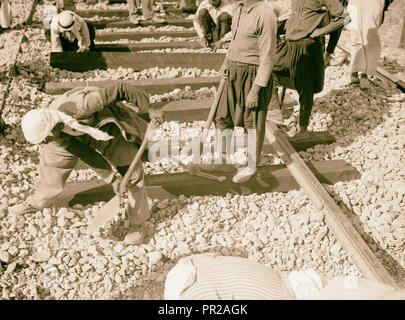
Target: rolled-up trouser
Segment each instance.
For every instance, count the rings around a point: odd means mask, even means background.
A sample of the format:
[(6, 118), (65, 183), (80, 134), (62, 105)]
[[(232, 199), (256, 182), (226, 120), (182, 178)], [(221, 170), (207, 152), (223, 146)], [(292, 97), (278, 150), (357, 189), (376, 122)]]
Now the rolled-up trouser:
[[(44, 208), (52, 204), (63, 190), (67, 179), (78, 161), (77, 157), (68, 151), (70, 144), (78, 140), (73, 139), (58, 139), (45, 145), (42, 147), (39, 167), (39, 180), (37, 184), (35, 193), (27, 198), (27, 202), (38, 209)], [(144, 173), (142, 164), (140, 161), (135, 168), (131, 181), (135, 183), (134, 187), (128, 189), (128, 199), (129, 201), (128, 218), (132, 226), (140, 224), (150, 218), (150, 211), (143, 178)], [(121, 174), (124, 174), (138, 151), (137, 145), (126, 141), (120, 134), (115, 137), (104, 151), (103, 155), (110, 163), (116, 167)]]
[(11, 23), (11, 14), (10, 10), (9, 1), (7, 0), (0, 0), (0, 27), (3, 28), (9, 28)]

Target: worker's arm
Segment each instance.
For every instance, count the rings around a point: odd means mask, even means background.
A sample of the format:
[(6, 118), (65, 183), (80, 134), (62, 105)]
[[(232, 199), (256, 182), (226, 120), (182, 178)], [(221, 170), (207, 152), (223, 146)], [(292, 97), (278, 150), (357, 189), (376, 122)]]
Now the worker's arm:
[(102, 179), (108, 183), (112, 182), (116, 172), (106, 160), (103, 156), (93, 149), (87, 145), (83, 143), (77, 139), (70, 136), (66, 134), (62, 133), (61, 135), (67, 142), (65, 145), (66, 150), (78, 158), (82, 161), (97, 173)]
[(137, 107), (141, 113), (148, 112), (150, 105), (149, 101), (149, 97), (147, 93), (127, 83), (123, 82), (118, 82), (113, 85), (107, 87), (102, 90), (103, 101), (105, 106), (113, 106), (116, 102), (125, 100)]
[(63, 52), (63, 48), (62, 47), (61, 42), (58, 31), (56, 29), (52, 29), (51, 27), (51, 52)]
[(323, 27), (315, 29), (313, 33), (310, 35), (312, 39), (313, 38), (328, 34), (334, 31), (343, 27), (344, 25), (349, 23), (351, 19), (348, 13), (344, 8), (342, 4), (337, 0), (320, 0), (321, 3), (326, 6), (333, 18), (329, 24)]

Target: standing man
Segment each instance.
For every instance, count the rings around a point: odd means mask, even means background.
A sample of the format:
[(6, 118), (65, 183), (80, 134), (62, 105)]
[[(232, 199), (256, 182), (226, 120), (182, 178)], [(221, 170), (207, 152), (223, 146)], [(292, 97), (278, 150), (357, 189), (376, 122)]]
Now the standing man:
[[(348, 15), (339, 0), (291, 0), (291, 15), (286, 24), (286, 40), (277, 45), (276, 62), (273, 69), (273, 73), (277, 83), (298, 90), (300, 107), (298, 136), (303, 137), (309, 137), (308, 126), (314, 100), (314, 94), (322, 91), (324, 83), (324, 74), (325, 70), (324, 57), (324, 35), (328, 34), (343, 26)], [(280, 105), (276, 93), (272, 95), (271, 107)], [(324, 26), (325, 16), (330, 13), (333, 18), (327, 25)]]
[[(129, 13), (129, 18), (130, 22), (134, 24), (139, 24), (141, 20), (142, 21), (151, 21), (157, 23), (163, 23), (166, 21), (163, 19), (159, 18), (154, 15), (154, 12), (152, 7), (153, 3), (153, 0), (143, 0), (139, 1), (135, 0), (127, 0), (128, 9)], [(137, 12), (140, 1), (142, 8), (142, 15), (138, 19)]]
[(203, 0), (198, 7), (194, 17), (193, 24), (196, 31), (200, 39), (199, 42), (204, 47), (211, 47), (215, 49), (221, 48), (224, 43), (231, 41), (231, 32), (232, 16), (234, 7), (229, 0)]
[(378, 29), (382, 25), (384, 18), (384, 14), (392, 0), (370, 0), (366, 1), (358, 0), (349, 0), (348, 9), (353, 22), (348, 26), (350, 33), (352, 44), (350, 69), (351, 69), (350, 79), (352, 83), (360, 83), (361, 89), (366, 89), (370, 87), (369, 76), (375, 76), (381, 51), (381, 43), (379, 38)]
[[(10, 212), (16, 214), (24, 214), (40, 210), (51, 205), (63, 190), (67, 179), (77, 163), (79, 159), (89, 166), (108, 183), (112, 183), (114, 190), (117, 194), (122, 178), (136, 154), (147, 128), (147, 122), (137, 115), (136, 107), (142, 112), (149, 112), (150, 118), (158, 122), (162, 121), (161, 112), (149, 108), (149, 98), (146, 93), (125, 83), (120, 82), (105, 88), (91, 87), (75, 88), (62, 95), (53, 102), (48, 109), (38, 109), (27, 112), (22, 121), (22, 128), (25, 138), (33, 144), (45, 143), (42, 148), (39, 169), (39, 180), (36, 186), (36, 191), (23, 202), (10, 208)], [(133, 230), (129, 237), (141, 242), (143, 237), (140, 225), (150, 217), (150, 212), (143, 179), (144, 175), (142, 163), (138, 163), (132, 176), (128, 194), (129, 201), (128, 218)], [(125, 105), (118, 102), (124, 100), (129, 102), (133, 105)]]
[(242, 0), (235, 10), (232, 21), (232, 36), (227, 57), (221, 69), (223, 74), (226, 78), (224, 89), (221, 95), (217, 112), (215, 118), (216, 127), (221, 130), (232, 129), (237, 126), (256, 130), (256, 155), (248, 154), (251, 165), (238, 169), (238, 173), (233, 178), (234, 183), (242, 183), (250, 179), (257, 171), (256, 167), (259, 162), (264, 140), (266, 114), (271, 95), (272, 81), (271, 75), (276, 46), (277, 19), (272, 9), (260, 0)]
[(50, 38), (52, 47), (51, 52), (63, 52), (67, 51), (86, 52), (94, 49), (95, 30), (93, 26), (82, 18), (77, 14), (69, 10), (65, 10), (53, 17), (50, 28), (50, 36), (49, 33), (49, 29), (44, 30), (48, 39)]

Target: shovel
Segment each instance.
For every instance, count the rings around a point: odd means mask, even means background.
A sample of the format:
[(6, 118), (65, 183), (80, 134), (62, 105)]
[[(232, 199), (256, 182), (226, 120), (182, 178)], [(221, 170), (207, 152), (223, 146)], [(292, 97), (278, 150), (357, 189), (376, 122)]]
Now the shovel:
[[(219, 102), (225, 84), (225, 80), (222, 76), (221, 79), (216, 96), (212, 105), (208, 116), (204, 124), (203, 131), (200, 141), (200, 155), (203, 149), (203, 145), (208, 133), (208, 130), (212, 122), (218, 108)], [(225, 181), (223, 180), (227, 179), (223, 176), (217, 177), (213, 175), (204, 173), (199, 170), (199, 169), (195, 167), (195, 164), (191, 163), (187, 165), (187, 164), (182, 163), (181, 158), (178, 164), (182, 167), (191, 175), (196, 175), (204, 177), (210, 179), (216, 180), (219, 182)]]
[[(119, 211), (120, 205), (120, 196), (116, 195), (112, 199), (107, 202), (103, 207), (98, 210), (94, 219), (90, 222), (86, 231), (87, 234), (90, 234), (98, 230), (98, 228), (108, 221)], [(122, 195), (125, 191), (128, 183), (131, 177), (136, 165), (140, 160), (147, 146), (149, 140), (148, 139), (150, 131), (155, 127), (155, 123), (152, 120), (149, 124), (145, 134), (144, 139), (139, 149), (129, 167), (119, 187), (119, 191)]]

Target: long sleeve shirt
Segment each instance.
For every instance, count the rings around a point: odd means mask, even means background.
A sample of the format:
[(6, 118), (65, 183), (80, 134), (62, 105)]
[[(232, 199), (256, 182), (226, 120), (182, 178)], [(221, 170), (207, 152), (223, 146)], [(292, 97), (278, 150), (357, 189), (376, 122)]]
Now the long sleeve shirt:
[(286, 24), (286, 39), (291, 40), (299, 40), (307, 37), (316, 29), (323, 26), (322, 23), (329, 13), (333, 16), (333, 21), (344, 20), (347, 15), (344, 11), (344, 8), (339, 0), (291, 0), (291, 15)]
[(63, 51), (61, 43), (59, 36), (60, 35), (68, 41), (73, 42), (76, 38), (78, 41), (78, 45), (79, 47), (83, 46), (89, 48), (91, 44), (89, 30), (85, 20), (75, 13), (70, 11), (74, 16), (75, 21), (72, 27), (68, 29), (61, 28), (58, 22), (60, 13), (52, 19), (51, 26), (51, 38), (52, 52), (61, 52)]
[[(79, 113), (82, 122), (93, 127), (100, 128), (107, 124), (113, 123), (118, 127), (122, 135), (127, 141), (139, 143), (143, 139), (148, 123), (137, 115), (138, 112), (147, 112), (149, 108), (149, 98), (145, 92), (135, 87), (123, 82), (119, 82), (100, 90), (102, 104), (88, 105), (86, 97), (81, 98), (82, 92), (79, 88), (74, 89), (66, 93), (59, 98), (57, 104), (53, 104), (51, 108), (67, 113), (74, 117), (74, 112)], [(83, 135), (75, 137), (66, 133), (62, 133), (63, 145), (67, 150), (92, 168), (107, 182), (110, 182), (114, 175), (114, 171), (111, 166), (100, 153), (93, 149), (90, 145), (91, 137), (87, 135)], [(82, 102), (81, 107), (75, 109), (70, 107), (68, 111), (63, 108), (71, 106), (65, 102), (75, 101), (78, 104), (80, 98)], [(118, 103), (124, 100), (130, 102), (132, 106)], [(75, 96), (81, 97), (75, 100)], [(102, 144), (102, 141), (97, 144)], [(137, 110), (132, 107), (133, 105)]]
[[(215, 24), (217, 25), (219, 16), (223, 13), (228, 13), (232, 18), (234, 8), (233, 4), (226, 0), (222, 0), (221, 5), (217, 8), (212, 5), (209, 0), (203, 0), (199, 5), (195, 14), (194, 20), (193, 21), (193, 25), (196, 32), (200, 38), (204, 38), (204, 33), (199, 21), (198, 20), (198, 16), (201, 10), (203, 9), (207, 9)], [(230, 31), (228, 36), (228, 34), (223, 37), (223, 40), (226, 36), (229, 42), (231, 37)]]
[(254, 83), (262, 87), (266, 87), (273, 67), (276, 48), (277, 34), (277, 18), (274, 13), (272, 8), (266, 5), (264, 2), (260, 1), (246, 8), (241, 2), (237, 8), (233, 17), (231, 30), (232, 34), (232, 39), (229, 46), (228, 57), (230, 61), (240, 62), (254, 65), (258, 65), (258, 69)]

